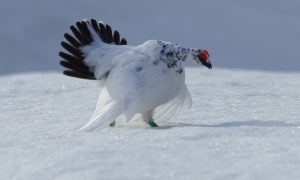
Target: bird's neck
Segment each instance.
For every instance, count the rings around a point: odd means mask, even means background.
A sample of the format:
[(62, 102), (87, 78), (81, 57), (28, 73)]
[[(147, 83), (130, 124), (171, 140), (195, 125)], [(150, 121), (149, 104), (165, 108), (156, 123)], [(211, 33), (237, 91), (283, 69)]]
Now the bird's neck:
[(181, 66), (181, 63), (191, 58), (194, 59), (194, 54), (196, 54), (196, 49), (184, 47), (177, 44), (174, 44), (162, 41), (158, 41), (158, 42), (161, 46), (162, 47), (160, 53), (160, 59), (167, 64), (168, 67), (171, 68), (177, 66)]

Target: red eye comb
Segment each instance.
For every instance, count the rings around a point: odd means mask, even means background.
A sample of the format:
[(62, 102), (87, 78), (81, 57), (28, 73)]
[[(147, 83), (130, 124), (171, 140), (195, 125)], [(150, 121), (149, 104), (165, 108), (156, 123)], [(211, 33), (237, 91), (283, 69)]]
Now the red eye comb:
[(210, 55), (209, 54), (207, 50), (201, 50), (198, 55), (199, 58), (205, 61), (207, 61), (208, 60)]

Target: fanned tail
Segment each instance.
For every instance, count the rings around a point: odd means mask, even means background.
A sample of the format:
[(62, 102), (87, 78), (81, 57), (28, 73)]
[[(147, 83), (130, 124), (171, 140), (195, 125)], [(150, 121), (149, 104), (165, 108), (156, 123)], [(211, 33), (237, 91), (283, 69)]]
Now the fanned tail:
[(94, 18), (89, 21), (85, 20), (76, 22), (74, 25), (70, 26), (71, 33), (73, 34), (65, 33), (63, 37), (67, 40), (61, 42), (62, 47), (67, 51), (65, 52), (59, 52), (59, 55), (62, 59), (59, 64), (68, 69), (63, 72), (63, 73), (68, 76), (85, 79), (94, 80), (96, 79), (92, 68), (84, 61), (86, 54), (82, 50), (86, 47), (90, 46), (91, 47), (97, 43), (102, 43), (116, 45), (126, 45), (127, 43), (126, 39), (121, 38), (119, 31), (113, 31), (111, 27), (107, 24), (101, 22), (97, 22)]

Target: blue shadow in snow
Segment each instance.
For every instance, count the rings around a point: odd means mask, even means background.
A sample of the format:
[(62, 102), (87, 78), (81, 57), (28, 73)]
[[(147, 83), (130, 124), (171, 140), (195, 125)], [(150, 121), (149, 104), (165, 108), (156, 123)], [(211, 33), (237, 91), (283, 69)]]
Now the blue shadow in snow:
[(175, 127), (202, 127), (219, 128), (223, 128), (242, 127), (279, 127), (290, 128), (288, 127), (300, 128), (300, 123), (290, 123), (282, 121), (268, 121), (254, 120), (250, 120), (248, 121), (244, 121), (226, 122), (218, 124), (193, 124), (185, 123), (169, 124), (165, 126), (162, 126), (158, 129), (165, 129)]

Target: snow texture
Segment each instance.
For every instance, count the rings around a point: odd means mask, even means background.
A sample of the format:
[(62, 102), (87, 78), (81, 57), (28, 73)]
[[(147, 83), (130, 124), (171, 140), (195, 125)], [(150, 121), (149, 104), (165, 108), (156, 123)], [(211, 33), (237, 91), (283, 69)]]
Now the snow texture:
[(116, 128), (97, 129), (91, 132), (81, 132), (76, 130), (86, 122), (93, 111), (98, 95), (98, 88), (88, 81), (66, 77), (58, 73), (34, 73), (4, 76), (0, 77), (0, 138), (0, 179), (27, 179), (31, 180), (48, 179), (134, 179), (138, 180), (169, 179), (220, 179), (224, 180), (245, 179), (284, 179), (295, 180), (300, 178), (300, 74), (294, 73), (269, 73), (263, 72), (219, 69), (209, 70), (196, 68), (187, 70), (187, 84), (193, 98), (193, 105), (191, 110), (184, 110), (175, 120), (156, 129), (150, 128), (140, 122), (119, 122)]

